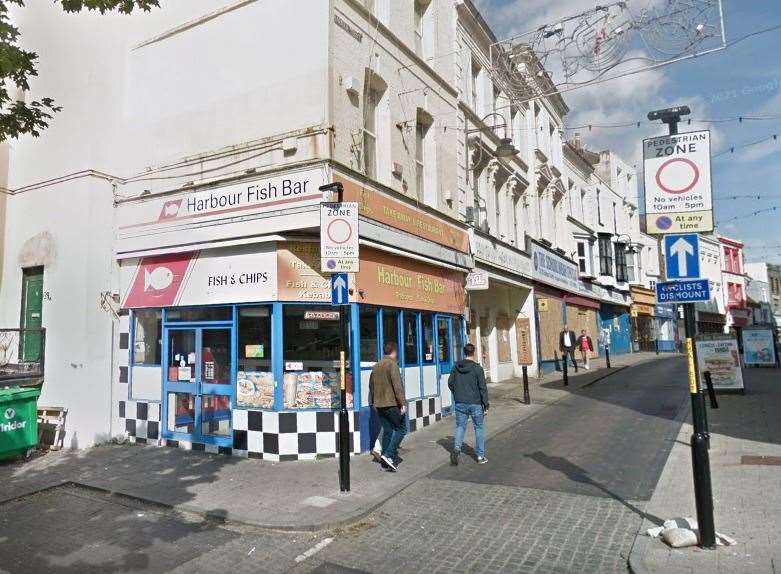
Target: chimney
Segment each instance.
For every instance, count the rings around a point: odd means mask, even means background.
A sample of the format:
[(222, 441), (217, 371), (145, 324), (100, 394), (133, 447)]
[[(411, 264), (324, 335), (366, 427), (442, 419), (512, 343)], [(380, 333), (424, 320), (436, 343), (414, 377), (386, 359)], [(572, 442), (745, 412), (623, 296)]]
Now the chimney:
[(582, 150), (582, 143), (580, 134), (579, 132), (574, 134), (574, 147), (578, 150)]

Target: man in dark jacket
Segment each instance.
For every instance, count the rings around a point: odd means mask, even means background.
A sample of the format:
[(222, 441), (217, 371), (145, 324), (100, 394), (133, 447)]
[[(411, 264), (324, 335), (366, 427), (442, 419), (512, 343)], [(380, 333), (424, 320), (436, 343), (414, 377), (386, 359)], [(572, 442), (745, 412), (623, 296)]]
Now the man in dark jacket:
[(448, 379), (448, 386), (453, 396), (456, 424), (454, 448), (451, 454), (451, 463), (457, 466), (469, 418), (472, 419), (475, 431), (476, 452), (478, 464), (485, 464), (487, 460), (485, 454), (484, 417), (489, 408), (489, 402), (485, 376), (483, 368), (474, 361), (475, 348), (474, 344), (469, 343), (464, 346), (465, 359), (456, 364)]
[(565, 325), (559, 336), (559, 345), (562, 355), (562, 359), (565, 364), (569, 356), (576, 372), (578, 371), (578, 368), (575, 356), (575, 351), (577, 343), (577, 337), (574, 331), (569, 329), (568, 325)]
[(384, 346), (384, 358), (375, 365), (370, 376), (370, 402), (376, 409), (383, 429), (382, 440), (381, 462), (388, 471), (396, 472), (399, 460), (397, 451), (406, 433), (405, 410), (405, 395), (401, 382), (400, 371), (397, 361), (397, 346), (395, 342), (387, 342)]

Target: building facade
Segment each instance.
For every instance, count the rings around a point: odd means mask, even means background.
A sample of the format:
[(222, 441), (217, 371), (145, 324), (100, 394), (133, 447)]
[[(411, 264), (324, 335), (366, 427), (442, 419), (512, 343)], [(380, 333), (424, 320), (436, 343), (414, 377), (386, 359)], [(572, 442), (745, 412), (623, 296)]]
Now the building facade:
[[(347, 392), (353, 451), (367, 450), (377, 432), (368, 405), (368, 374), (388, 341), (398, 345), (411, 431), (449, 415), (453, 403), (445, 381), (469, 339), (492, 382), (556, 367), (559, 333), (564, 324), (595, 336), (607, 328), (613, 352), (632, 350), (631, 286), (648, 287), (657, 273), (654, 239), (639, 233), (635, 172), (611, 153), (594, 154), (561, 138), (567, 105), (559, 95), (520, 104), (509, 86), (491, 70), (490, 47), (497, 40), (471, 1), (431, 0), (427, 2), (270, 0), (262, 2), (187, 3), (129, 17), (107, 14), (97, 28), (90, 17), (65, 17), (57, 6), (37, 4), (14, 13), (29, 38), (43, 38), (52, 25), (78, 40), (64, 49), (41, 41), (40, 60), (69, 74), (44, 73), (31, 87), (32, 94), (54, 94), (64, 108), (41, 139), (23, 137), (7, 145), (7, 196), (0, 303), (3, 325), (16, 326), (35, 313), (48, 333), (46, 383), (41, 401), (69, 408), (66, 444), (81, 448), (123, 433), (134, 441), (277, 460), (335, 455), (341, 340), (347, 345)], [(352, 278), (342, 320), (330, 303), (329, 276), (321, 271), (319, 203), (336, 198), (319, 188), (334, 181), (342, 184), (345, 200), (359, 203), (361, 264)], [(26, 285), (40, 286), (40, 301), (32, 308), (24, 297)], [(271, 57), (256, 44), (260, 28), (266, 45), (285, 46)]]
[(751, 314), (747, 304), (747, 284), (744, 266), (743, 250), (744, 244), (740, 241), (722, 236), (718, 236), (722, 251), (722, 290), (726, 312), (726, 326), (727, 332), (731, 332), (737, 335), (739, 341), (741, 340), (740, 333), (743, 328), (749, 325)]
[[(700, 234), (700, 271), (701, 277), (708, 279), (711, 287), (711, 300), (707, 302), (699, 302), (695, 304), (697, 328), (697, 333), (724, 334), (726, 327), (726, 307), (723, 283), (722, 268), (722, 252), (721, 245), (716, 236)], [(679, 332), (683, 332), (682, 325)]]
[[(770, 309), (772, 316), (772, 321), (775, 325), (777, 329), (781, 328), (781, 265), (774, 264), (763, 262), (756, 262), (754, 263), (745, 263), (745, 268), (748, 279), (748, 284), (747, 289), (750, 295), (753, 289), (755, 300), (766, 300)], [(758, 282), (761, 286), (751, 286), (754, 281)]]

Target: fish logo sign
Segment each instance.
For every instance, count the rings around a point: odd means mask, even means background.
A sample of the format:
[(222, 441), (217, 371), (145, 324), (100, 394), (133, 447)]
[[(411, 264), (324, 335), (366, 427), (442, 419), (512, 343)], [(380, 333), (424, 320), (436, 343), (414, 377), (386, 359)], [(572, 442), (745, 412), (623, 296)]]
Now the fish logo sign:
[(164, 266), (158, 266), (151, 271), (148, 269), (144, 269), (144, 292), (151, 290), (158, 291), (162, 291), (168, 288), (173, 283), (174, 277), (174, 273), (168, 268)]
[(163, 221), (171, 219), (175, 219), (178, 215), (183, 199), (174, 200), (166, 201), (163, 205), (159, 216), (158, 221)]

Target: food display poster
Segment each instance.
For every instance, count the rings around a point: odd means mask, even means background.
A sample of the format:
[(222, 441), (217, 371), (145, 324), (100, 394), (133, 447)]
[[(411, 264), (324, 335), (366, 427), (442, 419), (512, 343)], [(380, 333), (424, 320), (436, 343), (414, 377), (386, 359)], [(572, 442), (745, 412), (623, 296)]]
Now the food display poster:
[(698, 366), (702, 388), (705, 384), (704, 372), (710, 371), (713, 385), (715, 390), (743, 390), (744, 386), (737, 342), (734, 338), (699, 340), (696, 342)]
[(742, 329), (742, 337), (744, 356), (744, 363), (748, 366), (772, 366), (776, 364), (776, 357), (775, 344), (772, 331), (768, 329)]

